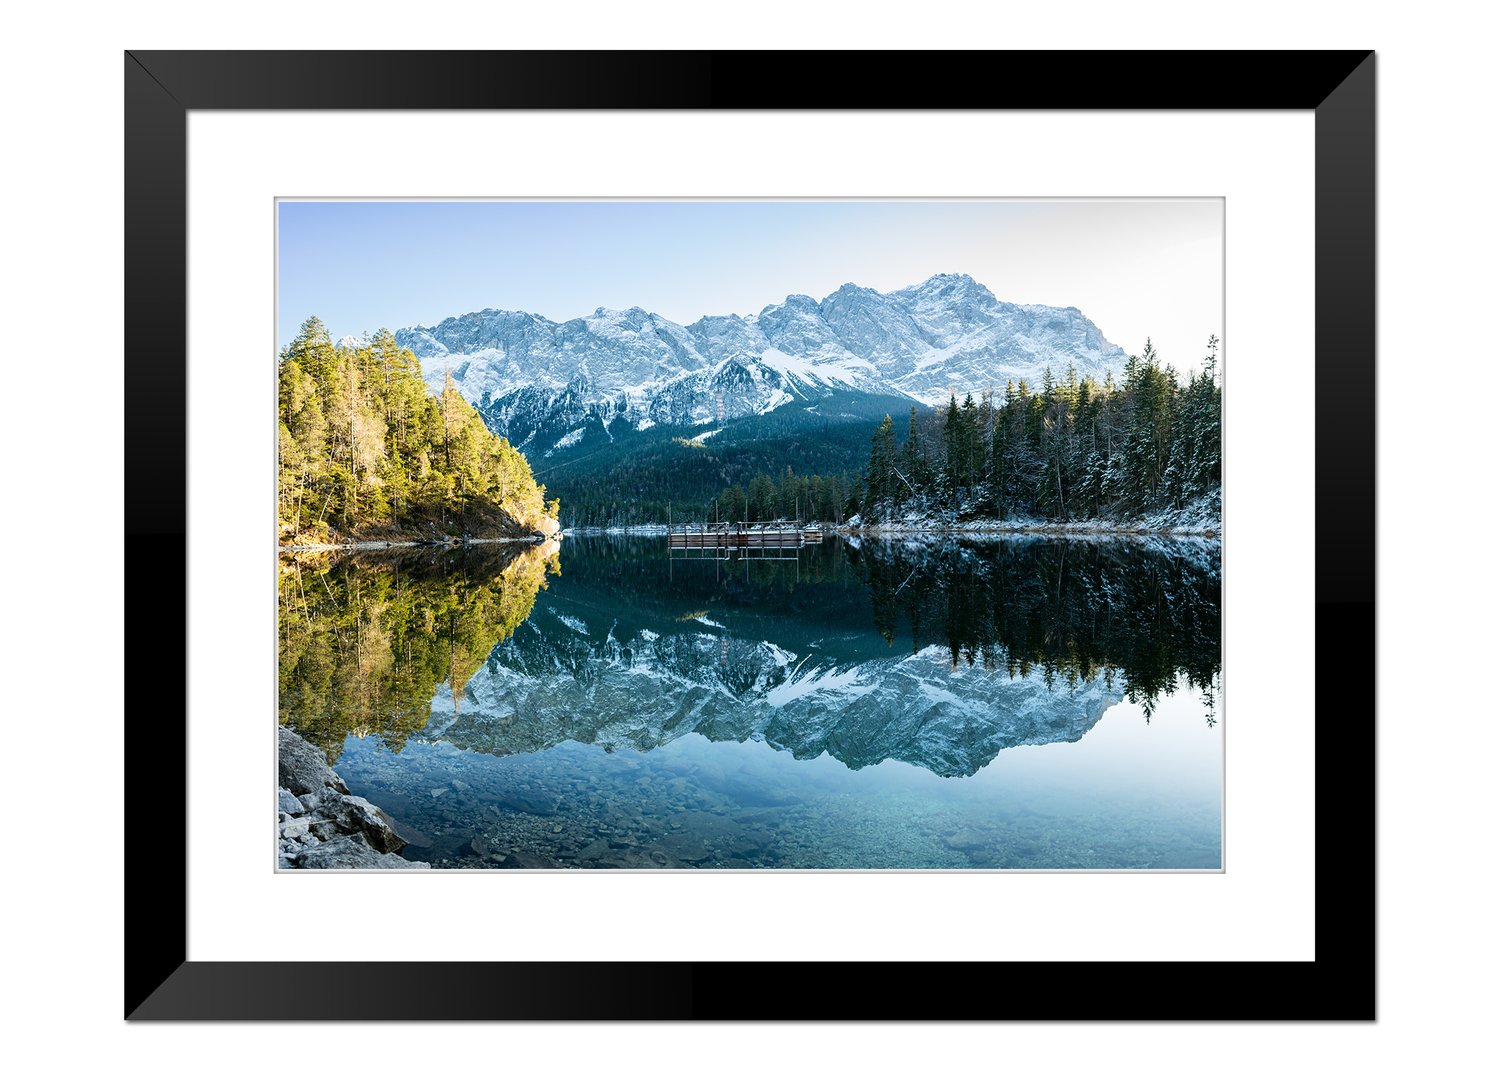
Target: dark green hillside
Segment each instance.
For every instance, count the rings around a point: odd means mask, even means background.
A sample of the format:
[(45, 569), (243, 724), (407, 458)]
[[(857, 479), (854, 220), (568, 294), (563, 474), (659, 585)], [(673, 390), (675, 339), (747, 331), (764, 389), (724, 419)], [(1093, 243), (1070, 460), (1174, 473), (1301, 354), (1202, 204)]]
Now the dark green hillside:
[[(637, 432), (624, 420), (615, 420), (607, 430), (597, 421), (588, 424), (577, 443), (546, 456), (547, 446), (561, 435), (539, 435), (524, 449), (537, 475), (562, 502), (561, 521), (566, 526), (657, 523), (671, 518), (680, 522), (712, 517), (715, 503), (733, 488), (720, 509), (743, 517), (748, 487), (763, 492), (751, 507), (751, 520), (783, 515), (832, 521), (842, 520), (855, 475), (862, 471), (869, 458), (869, 426), (887, 413), (908, 413), (911, 400), (841, 391), (826, 398), (798, 401), (764, 414), (696, 428), (656, 427)], [(770, 487), (776, 497), (772, 505), (763, 490)], [(706, 431), (714, 432), (699, 442), (691, 438)]]

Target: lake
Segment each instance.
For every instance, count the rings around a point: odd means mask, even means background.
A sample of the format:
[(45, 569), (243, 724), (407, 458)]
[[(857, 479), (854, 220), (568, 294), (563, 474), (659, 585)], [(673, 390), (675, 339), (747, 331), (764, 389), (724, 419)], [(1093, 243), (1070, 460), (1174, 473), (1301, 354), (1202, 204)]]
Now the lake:
[(1220, 547), (1206, 540), (1008, 537), (834, 538), (801, 549), (669, 550), (665, 537), (571, 535), (553, 543), (280, 558), (280, 719), (322, 749), (352, 790), (385, 810), (409, 843), (401, 855), (442, 868), (793, 868), (1220, 869), (1224, 714), (1220, 694)]

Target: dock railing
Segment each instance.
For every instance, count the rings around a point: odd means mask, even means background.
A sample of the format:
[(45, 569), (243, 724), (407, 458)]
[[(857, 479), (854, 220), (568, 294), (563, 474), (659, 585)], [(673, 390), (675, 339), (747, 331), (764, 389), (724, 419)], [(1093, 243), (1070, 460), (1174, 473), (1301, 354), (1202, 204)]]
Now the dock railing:
[(739, 548), (762, 547), (797, 547), (822, 541), (823, 532), (816, 527), (779, 523), (758, 524), (735, 522), (734, 523), (673, 525), (668, 530), (669, 545), (674, 548), (701, 547), (734, 547)]

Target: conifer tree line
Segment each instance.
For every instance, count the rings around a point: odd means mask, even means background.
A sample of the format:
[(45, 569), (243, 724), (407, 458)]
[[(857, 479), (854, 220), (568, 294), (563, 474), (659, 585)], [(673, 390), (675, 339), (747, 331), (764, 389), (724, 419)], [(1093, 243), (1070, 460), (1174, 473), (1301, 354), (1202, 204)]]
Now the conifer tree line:
[(516, 535), (543, 530), (556, 521), (558, 503), (547, 503), (524, 457), (490, 430), (448, 379), (440, 396), (430, 394), (414, 354), (398, 345), (392, 333), (384, 329), (351, 348), (334, 346), (323, 323), (311, 316), (279, 356), (278, 532), (283, 543), (316, 542), (338, 537), (402, 535), (439, 537)]
[(735, 483), (724, 489), (715, 501), (709, 521), (758, 523), (779, 520), (815, 523), (841, 524), (858, 504), (855, 491), (860, 481), (857, 476), (845, 473), (803, 475), (795, 473), (789, 465), (776, 479), (764, 473), (755, 475), (745, 484)]
[[(857, 473), (802, 474), (787, 465), (777, 477), (762, 473), (733, 482), (705, 504), (697, 498), (685, 502), (671, 493), (671, 488), (651, 488), (658, 493), (650, 497), (629, 497), (628, 490), (599, 480), (577, 494), (569, 493), (561, 518), (571, 527), (662, 524), (670, 518), (675, 524), (764, 523), (773, 521), (842, 524), (850, 512), (852, 502), (857, 513), (857, 499), (850, 497), (861, 479)], [(677, 474), (664, 466), (664, 481), (670, 483)], [(723, 482), (721, 476), (710, 482)]]
[(1060, 381), (1048, 369), (1037, 386), (1023, 380), (1008, 383), (1003, 397), (950, 397), (948, 407), (923, 415), (913, 406), (902, 441), (889, 414), (874, 432), (863, 488), (854, 488), (864, 521), (877, 521), (911, 513), (952, 515), (962, 519), (1022, 517), (1053, 520), (1126, 519), (1185, 507), (1195, 498), (1219, 491), (1221, 478), (1221, 393), (1217, 373), (1218, 338), (1211, 336), (1203, 368), (1181, 383), (1174, 368), (1163, 366), (1149, 338), (1141, 354), (1129, 357), (1121, 383), (1078, 377), (1072, 367)]

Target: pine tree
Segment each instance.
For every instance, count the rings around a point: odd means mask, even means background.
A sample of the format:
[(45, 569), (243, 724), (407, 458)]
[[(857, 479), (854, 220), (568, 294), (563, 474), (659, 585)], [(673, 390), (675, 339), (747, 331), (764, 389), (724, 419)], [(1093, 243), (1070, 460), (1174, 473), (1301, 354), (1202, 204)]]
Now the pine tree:
[(285, 357), (296, 361), (305, 372), (319, 382), (326, 381), (331, 373), (330, 366), (336, 352), (325, 326), (317, 317), (313, 316), (304, 321), (295, 337), (288, 347)]
[(944, 467), (940, 492), (947, 505), (956, 506), (965, 471), (964, 456), (966, 445), (962, 431), (962, 415), (955, 395), (950, 395), (950, 403), (943, 423), (942, 436), (944, 452)]
[(1006, 500), (1007, 494), (1007, 473), (1009, 458), (1007, 424), (1004, 409), (996, 422), (992, 439), (988, 476), (988, 492), (995, 517), (1001, 519), (1007, 516)]
[(852, 517), (861, 512), (866, 500), (865, 489), (863, 480), (856, 478), (849, 487), (845, 508), (846, 516)]
[(902, 450), (901, 463), (903, 474), (909, 482), (910, 493), (919, 494), (925, 491), (929, 479), (922, 450), (922, 442), (918, 419), (918, 408), (914, 404), (910, 409), (907, 438)]
[(1194, 493), (1204, 493), (1219, 486), (1221, 478), (1221, 392), (1217, 382), (1217, 353), (1219, 342), (1216, 336), (1210, 335), (1202, 374), (1189, 383), (1194, 420), (1190, 466), (1188, 474), (1189, 484)]
[(868, 481), (868, 500), (873, 511), (877, 504), (893, 500), (895, 496), (893, 485), (897, 480), (895, 473), (896, 453), (894, 428), (891, 416), (887, 413), (872, 437), (872, 444), (867, 477)]
[(982, 472), (983, 461), (979, 444), (979, 426), (977, 408), (972, 394), (967, 394), (960, 412), (960, 446), (961, 484), (966, 492), (974, 488)]
[[(448, 381), (441, 400), (429, 395), (416, 359), (385, 330), (350, 347), (333, 347), (321, 322), (311, 317), (281, 355), (279, 370), (279, 512), (283, 538), (314, 541), (394, 523), (431, 527), (444, 520), (443, 531), (455, 534), (475, 527), (508, 532), (542, 530), (556, 520), (523, 457), (494, 435)], [(457, 532), (447, 525), (447, 511), (457, 505)]]

